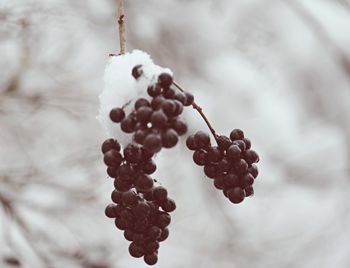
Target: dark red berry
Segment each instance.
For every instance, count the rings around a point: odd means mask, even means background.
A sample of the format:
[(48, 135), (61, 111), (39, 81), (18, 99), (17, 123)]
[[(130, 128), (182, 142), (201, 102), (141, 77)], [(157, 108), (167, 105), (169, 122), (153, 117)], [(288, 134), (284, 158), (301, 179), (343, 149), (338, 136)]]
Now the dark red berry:
[(170, 88), (169, 88), (165, 90), (163, 94), (163, 96), (167, 99), (174, 99), (175, 95), (175, 90)]
[(111, 195), (111, 198), (113, 202), (117, 204), (121, 204), (122, 202), (122, 200), (123, 192), (117, 191), (119, 190), (114, 190)]
[(173, 82), (173, 79), (171, 75), (167, 73), (164, 73), (160, 74), (158, 78), (158, 82), (162, 88), (166, 88), (165, 89), (170, 87)]
[(186, 144), (187, 148), (191, 150), (195, 150), (198, 149), (197, 145), (195, 143), (194, 135), (189, 135), (191, 136), (188, 136), (186, 140)]
[(187, 124), (182, 120), (178, 118), (174, 120), (171, 124), (172, 127), (178, 134), (180, 136), (186, 133), (187, 131)]
[(169, 231), (167, 227), (163, 228), (162, 227), (162, 231), (160, 237), (156, 240), (160, 242), (165, 240), (167, 239), (169, 235)]
[(168, 120), (168, 118), (165, 113), (161, 110), (157, 110), (159, 111), (154, 111), (151, 116), (150, 122), (152, 123), (152, 127), (159, 128), (163, 128), (165, 127)]
[(143, 145), (145, 149), (152, 153), (155, 153), (160, 151), (162, 147), (162, 143), (160, 135), (156, 134), (149, 134), (144, 140)]
[(115, 212), (115, 209), (116, 205), (114, 204), (110, 204), (106, 207), (105, 211), (105, 215), (110, 218), (115, 218), (117, 216)]
[(244, 189), (246, 197), (253, 196), (254, 195), (254, 191), (253, 186), (249, 186)]
[(104, 154), (104, 163), (108, 166), (115, 167), (119, 167), (123, 159), (120, 153), (116, 150), (113, 149), (108, 151)]
[(132, 242), (129, 246), (129, 252), (132, 257), (139, 258), (143, 256), (144, 255), (144, 251), (142, 247), (138, 245), (134, 242)]
[(137, 190), (141, 191), (145, 191), (153, 187), (153, 181), (151, 177), (145, 174), (140, 174), (137, 178), (135, 182), (135, 186)]
[(197, 150), (193, 153), (193, 160), (197, 165), (201, 166), (205, 165), (207, 157), (207, 152), (205, 150), (201, 149)]
[(259, 162), (259, 157), (257, 153), (253, 150), (250, 150), (250, 149), (244, 152), (244, 159), (248, 162), (246, 163), (251, 164)]
[(235, 187), (235, 188), (230, 189), (227, 191), (227, 195), (230, 201), (235, 204), (240, 203), (244, 200), (245, 196), (245, 194), (244, 190), (239, 187)]
[(161, 94), (161, 90), (160, 86), (156, 85), (151, 85), (153, 86), (149, 86), (147, 89), (147, 92), (149, 96), (154, 97), (155, 97)]
[(152, 108), (147, 106), (141, 106), (136, 112), (136, 117), (137, 121), (143, 124), (145, 124), (149, 122), (152, 114), (153, 112)]
[(142, 165), (142, 170), (147, 174), (151, 174), (155, 172), (156, 170), (156, 164), (151, 160), (148, 161)]
[(186, 95), (185, 97), (184, 93), (180, 92), (178, 92), (176, 93), (174, 98), (179, 101), (184, 105), (186, 101)]
[(161, 206), (163, 210), (163, 211), (167, 212), (171, 212), (175, 210), (176, 208), (176, 204), (174, 200), (169, 198), (167, 199), (163, 202)]
[(203, 149), (209, 146), (210, 144), (210, 139), (209, 134), (202, 131), (198, 131), (194, 136), (195, 144), (196, 144), (198, 148), (202, 148)]
[(115, 108), (111, 110), (109, 116), (112, 121), (118, 123), (122, 121), (125, 117), (125, 111), (124, 113), (123, 109), (119, 108)]
[(238, 129), (235, 129), (231, 131), (230, 135), (230, 139), (233, 141), (238, 140), (242, 140), (244, 138), (244, 134), (242, 130)]
[(194, 101), (194, 97), (191, 93), (187, 92), (183, 93), (185, 94), (186, 100), (184, 104), (184, 106), (188, 106), (192, 105)]
[(248, 172), (255, 178), (257, 177), (259, 172), (257, 166), (254, 164), (253, 164), (248, 168)]
[(108, 139), (104, 141), (101, 147), (102, 153), (104, 154), (108, 151), (112, 149), (113, 149), (119, 152), (121, 148), (120, 145), (117, 140), (113, 139)]
[(160, 228), (164, 228), (168, 226), (169, 225), (171, 221), (171, 217), (170, 216), (167, 212), (164, 212), (159, 214), (157, 220), (157, 224)]
[(138, 98), (140, 99), (137, 99), (134, 105), (135, 110), (137, 110), (142, 107), (150, 107), (150, 103), (147, 99), (143, 98)]
[(177, 144), (178, 140), (178, 136), (177, 132), (173, 129), (170, 128), (163, 132), (161, 137), (162, 139), (162, 143), (163, 147), (168, 148), (174, 147)]
[(217, 138), (218, 145), (221, 150), (226, 150), (232, 143), (232, 141), (226, 136), (222, 135)]
[(142, 65), (135, 65), (137, 66), (133, 67), (132, 72), (132, 76), (136, 79), (137, 79), (141, 76), (143, 72), (142, 69)]
[(124, 235), (125, 239), (129, 241), (133, 241), (134, 234), (130, 229), (126, 229), (124, 232)]
[(151, 253), (153, 254), (148, 254), (144, 256), (144, 260), (146, 264), (151, 265), (155, 265), (157, 263), (158, 259), (158, 257), (156, 253)]
[(167, 190), (163, 187), (162, 186), (158, 186), (153, 189), (153, 195), (156, 200), (160, 202), (167, 200), (167, 196), (168, 194)]
[(231, 160), (236, 160), (240, 158), (241, 150), (237, 145), (232, 145), (227, 149), (226, 154), (228, 159)]

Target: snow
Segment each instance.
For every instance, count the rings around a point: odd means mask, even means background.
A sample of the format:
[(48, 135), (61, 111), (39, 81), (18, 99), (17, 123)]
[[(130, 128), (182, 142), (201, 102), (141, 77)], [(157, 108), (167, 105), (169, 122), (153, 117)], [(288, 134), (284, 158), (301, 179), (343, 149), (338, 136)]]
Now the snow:
[[(109, 136), (116, 138), (124, 147), (130, 140), (130, 135), (121, 131), (120, 125), (110, 121), (109, 114), (112, 108), (121, 107), (130, 102), (125, 108), (126, 115), (130, 112), (136, 99), (142, 97), (147, 98), (147, 87), (156, 83), (159, 75), (165, 72), (172, 75), (172, 71), (167, 68), (163, 68), (155, 64), (148, 54), (139, 50), (134, 50), (130, 53), (110, 57), (105, 70), (104, 79), (104, 88), (99, 97), (100, 106), (97, 118)], [(142, 65), (142, 74), (140, 78), (136, 80), (132, 75), (132, 69), (138, 65)]]

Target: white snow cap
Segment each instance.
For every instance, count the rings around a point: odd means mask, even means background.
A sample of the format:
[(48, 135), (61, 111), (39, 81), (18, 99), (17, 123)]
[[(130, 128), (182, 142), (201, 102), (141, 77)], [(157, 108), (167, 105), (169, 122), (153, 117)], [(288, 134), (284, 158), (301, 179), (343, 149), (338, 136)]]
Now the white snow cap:
[[(104, 88), (99, 97), (100, 103), (99, 112), (97, 119), (106, 130), (108, 135), (111, 137), (117, 138), (124, 148), (130, 141), (130, 134), (127, 134), (121, 131), (120, 124), (115, 123), (110, 120), (109, 115), (111, 109), (123, 106), (130, 101), (131, 102), (124, 110), (127, 115), (133, 108), (134, 102), (137, 98), (142, 97), (147, 98), (147, 87), (158, 82), (158, 76), (162, 73), (168, 73), (172, 76), (172, 71), (167, 68), (163, 68), (154, 64), (150, 56), (144, 52), (139, 50), (135, 50), (130, 53), (127, 53), (123, 55), (111, 56), (106, 67), (104, 77)], [(138, 65), (142, 65), (142, 75), (136, 80), (132, 75), (132, 69)]]

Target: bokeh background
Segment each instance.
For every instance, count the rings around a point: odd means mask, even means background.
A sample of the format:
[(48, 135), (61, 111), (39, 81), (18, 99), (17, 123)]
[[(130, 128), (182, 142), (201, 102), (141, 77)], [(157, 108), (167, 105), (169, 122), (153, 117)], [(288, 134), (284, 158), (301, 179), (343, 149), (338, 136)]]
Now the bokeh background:
[[(157, 267), (168, 268), (186, 267), (251, 268), (350, 267), (350, 28), (350, 2), (346, 0), (251, 0), (247, 1), (215, 0), (160, 0), (125, 0), (127, 50), (140, 49), (149, 53), (157, 64), (171, 68), (178, 83), (193, 93), (218, 132), (227, 135), (234, 128), (242, 128), (260, 154), (260, 174), (255, 183), (255, 196), (238, 205), (231, 204), (191, 161), (191, 154), (184, 146), (184, 140), (173, 150), (164, 152), (156, 159), (159, 166), (157, 177), (177, 202), (177, 210), (173, 213), (169, 239), (161, 244)], [(111, 268), (146, 267), (143, 261), (128, 256), (128, 243), (110, 220), (104, 216), (104, 208), (110, 201), (112, 182), (106, 175), (99, 146), (107, 136), (95, 118), (98, 110), (98, 96), (103, 87), (103, 74), (109, 53), (119, 53), (119, 44), (116, 17), (116, 0), (0, 0), (0, 263), (0, 267), (58, 267)], [(189, 124), (189, 133), (207, 129), (198, 114), (189, 109), (185, 115)]]

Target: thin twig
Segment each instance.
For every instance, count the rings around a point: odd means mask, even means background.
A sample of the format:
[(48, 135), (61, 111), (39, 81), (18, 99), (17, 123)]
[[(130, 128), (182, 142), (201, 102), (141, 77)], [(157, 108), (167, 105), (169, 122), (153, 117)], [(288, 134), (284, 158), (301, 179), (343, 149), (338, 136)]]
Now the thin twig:
[[(218, 143), (217, 138), (218, 140), (218, 135), (215, 130), (212, 126), (211, 124), (203, 112), (203, 109), (195, 102), (193, 102), (192, 105), (193, 108), (198, 111), (198, 112), (204, 120), (211, 132), (217, 143)], [(174, 81), (173, 82), (174, 86), (178, 88), (181, 92), (185, 92), (185, 90), (178, 84)]]
[(120, 50), (120, 55), (123, 54), (125, 54), (126, 49), (126, 45), (125, 28), (125, 22), (124, 5), (124, 1), (122, 0), (118, 0), (118, 24), (119, 32)]

